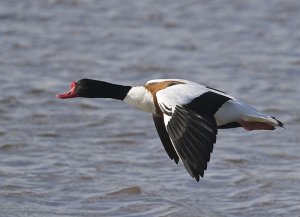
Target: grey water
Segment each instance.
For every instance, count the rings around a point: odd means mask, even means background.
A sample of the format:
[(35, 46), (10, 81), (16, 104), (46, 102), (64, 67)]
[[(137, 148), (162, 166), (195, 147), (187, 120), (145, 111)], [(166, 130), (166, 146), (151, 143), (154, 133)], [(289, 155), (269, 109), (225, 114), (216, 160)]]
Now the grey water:
[[(157, 0), (0, 0), (0, 216), (178, 216), (300, 216), (300, 30), (300, 2), (296, 0), (241, 1), (231, 0), (187, 0), (183, 1)], [(85, 77), (129, 85), (142, 85), (148, 80), (158, 78), (181, 78), (205, 84), (224, 91), (253, 105), (262, 111), (276, 117), (285, 124), (285, 129), (249, 132), (242, 129), (220, 130), (205, 176), (199, 183), (190, 177), (180, 162), (178, 166), (169, 159), (160, 142), (150, 115), (117, 101), (97, 99), (82, 99), (59, 100), (54, 95), (68, 90), (70, 82)]]

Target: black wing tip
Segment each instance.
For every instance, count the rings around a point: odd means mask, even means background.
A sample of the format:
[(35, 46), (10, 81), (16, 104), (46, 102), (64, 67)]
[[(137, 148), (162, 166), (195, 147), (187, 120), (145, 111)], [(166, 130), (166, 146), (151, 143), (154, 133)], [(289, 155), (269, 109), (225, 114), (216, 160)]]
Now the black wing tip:
[(200, 177), (203, 178), (204, 176), (204, 171), (202, 171), (202, 173), (197, 174), (192, 177), (198, 182), (200, 181)]
[(178, 157), (176, 158), (171, 159), (174, 160), (177, 165), (179, 162), (179, 158)]

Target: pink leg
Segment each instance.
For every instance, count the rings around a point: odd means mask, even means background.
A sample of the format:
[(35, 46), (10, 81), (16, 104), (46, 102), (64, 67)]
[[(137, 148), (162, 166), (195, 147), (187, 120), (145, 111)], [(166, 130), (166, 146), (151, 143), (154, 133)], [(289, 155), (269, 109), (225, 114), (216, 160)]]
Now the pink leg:
[(275, 127), (267, 123), (257, 122), (249, 122), (241, 120), (240, 119), (239, 123), (243, 128), (249, 131), (256, 130), (274, 130), (275, 128)]

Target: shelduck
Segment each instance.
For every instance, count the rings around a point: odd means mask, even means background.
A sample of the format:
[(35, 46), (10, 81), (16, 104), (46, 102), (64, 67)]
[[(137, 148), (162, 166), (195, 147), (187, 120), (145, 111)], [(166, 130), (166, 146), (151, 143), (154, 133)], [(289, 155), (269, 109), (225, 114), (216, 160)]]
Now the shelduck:
[(181, 160), (189, 174), (198, 181), (203, 176), (210, 158), (216, 138), (219, 129), (226, 129), (230, 128), (241, 127), (248, 131), (255, 130), (273, 130), (277, 127), (283, 127), (282, 123), (274, 117), (266, 115), (249, 105), (233, 97), (222, 91), (189, 81), (180, 79), (162, 79), (150, 80), (143, 86), (125, 86), (96, 80), (86, 79), (82, 79), (76, 82), (72, 82), (70, 88), (69, 92), (57, 95), (58, 98), (64, 99), (77, 97), (94, 98), (109, 98), (121, 100), (144, 111), (152, 114), (155, 126), (161, 141), (168, 155), (177, 164)]

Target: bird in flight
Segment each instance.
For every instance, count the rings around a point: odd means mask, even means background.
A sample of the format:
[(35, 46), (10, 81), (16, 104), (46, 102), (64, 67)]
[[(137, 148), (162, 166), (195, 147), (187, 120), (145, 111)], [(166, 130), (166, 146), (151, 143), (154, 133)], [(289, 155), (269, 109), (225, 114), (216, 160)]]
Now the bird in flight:
[(283, 127), (282, 123), (274, 117), (268, 115), (261, 112), (244, 102), (231, 96), (224, 92), (213, 88), (189, 81), (180, 79), (157, 79), (148, 81), (144, 86), (127, 86), (89, 79), (82, 79), (76, 82), (72, 82), (70, 86), (70, 91), (66, 93), (58, 94), (57, 97), (63, 99), (79, 97), (90, 98), (109, 98), (121, 100), (144, 111), (152, 114), (155, 126), (161, 141), (168, 155), (177, 164), (181, 160), (189, 174), (198, 181), (203, 176), (210, 158), (216, 138), (219, 129), (224, 129), (241, 127), (248, 131), (255, 130), (273, 130), (277, 127)]

